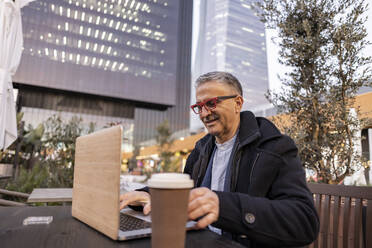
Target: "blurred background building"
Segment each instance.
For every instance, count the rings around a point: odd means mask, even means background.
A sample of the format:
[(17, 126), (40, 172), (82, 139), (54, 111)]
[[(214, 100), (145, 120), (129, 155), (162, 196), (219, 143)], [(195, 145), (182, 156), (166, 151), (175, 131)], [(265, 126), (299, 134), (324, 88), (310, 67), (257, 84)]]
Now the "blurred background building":
[[(211, 71), (228, 71), (237, 77), (241, 83), (243, 88), (244, 103), (243, 110), (250, 110), (261, 116), (267, 116), (275, 114), (272, 107), (266, 99), (264, 95), (269, 88), (266, 51), (265, 28), (251, 7), (253, 1), (249, 0), (242, 1), (232, 0), (220, 0), (212, 1), (194, 0), (194, 41), (192, 77), (194, 82), (199, 75)], [(203, 126), (201, 122), (197, 120), (197, 116), (191, 115), (191, 129), (197, 129)], [(191, 92), (195, 92), (194, 85)], [(191, 101), (195, 101), (194, 97)]]
[(18, 108), (23, 112), (26, 124), (36, 125), (54, 114), (60, 114), (63, 119), (68, 119), (74, 115), (81, 116), (85, 124), (96, 123), (97, 129), (112, 123), (119, 123), (124, 126), (126, 145), (126, 150), (131, 150), (133, 146), (154, 138), (158, 125), (168, 118), (172, 132), (189, 132), (189, 116), (191, 69), (192, 1), (184, 0), (71, 0), (38, 0), (23, 9), (22, 14), (24, 41), (24, 49), (20, 66), (13, 80), (18, 92)]

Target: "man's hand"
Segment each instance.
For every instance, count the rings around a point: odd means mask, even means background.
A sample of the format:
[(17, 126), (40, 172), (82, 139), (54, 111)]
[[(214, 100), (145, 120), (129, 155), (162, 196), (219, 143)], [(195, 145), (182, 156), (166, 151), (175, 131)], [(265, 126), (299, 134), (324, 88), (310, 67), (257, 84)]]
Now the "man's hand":
[(129, 205), (136, 206), (142, 205), (143, 207), (143, 212), (146, 216), (150, 213), (151, 209), (150, 195), (146, 192), (142, 191), (131, 191), (133, 192), (128, 192), (124, 194), (120, 195), (120, 209), (122, 209), (127, 206)]
[(196, 228), (204, 228), (218, 219), (219, 213), (219, 200), (217, 194), (207, 188), (203, 187), (201, 188), (196, 188), (192, 190), (191, 189), (188, 207), (188, 215), (189, 219), (195, 219), (204, 216), (204, 217), (200, 219), (197, 223)]

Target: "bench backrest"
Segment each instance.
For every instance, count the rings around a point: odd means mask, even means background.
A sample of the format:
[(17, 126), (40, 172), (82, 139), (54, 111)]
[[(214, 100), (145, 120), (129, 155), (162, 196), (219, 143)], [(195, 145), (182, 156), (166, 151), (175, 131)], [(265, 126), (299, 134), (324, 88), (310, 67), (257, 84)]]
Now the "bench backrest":
[(372, 187), (348, 186), (339, 185), (319, 184), (309, 183), (308, 185), (311, 192), (313, 193), (315, 205), (320, 219), (320, 232), (317, 240), (308, 247), (344, 247), (353, 247), (357, 248), (362, 247), (372, 247)]

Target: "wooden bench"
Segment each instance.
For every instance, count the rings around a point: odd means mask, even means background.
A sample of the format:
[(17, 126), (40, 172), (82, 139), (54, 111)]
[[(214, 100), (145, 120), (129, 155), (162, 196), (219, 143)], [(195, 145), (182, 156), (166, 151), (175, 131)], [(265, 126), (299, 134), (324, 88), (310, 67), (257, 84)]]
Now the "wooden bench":
[[(29, 194), (13, 191), (6, 190), (4, 189), (0, 189), (0, 194), (8, 195), (10, 196), (14, 196), (22, 198), (26, 198), (26, 199), (30, 196)], [(12, 201), (1, 199), (0, 200), (0, 206), (26, 206), (26, 204), (24, 203)]]
[(364, 248), (372, 247), (372, 187), (347, 186), (339, 185), (320, 184), (308, 183), (310, 191), (314, 194), (314, 201), (320, 220), (320, 232), (317, 240), (309, 246), (316, 248), (320, 247), (357, 248), (361, 247)]

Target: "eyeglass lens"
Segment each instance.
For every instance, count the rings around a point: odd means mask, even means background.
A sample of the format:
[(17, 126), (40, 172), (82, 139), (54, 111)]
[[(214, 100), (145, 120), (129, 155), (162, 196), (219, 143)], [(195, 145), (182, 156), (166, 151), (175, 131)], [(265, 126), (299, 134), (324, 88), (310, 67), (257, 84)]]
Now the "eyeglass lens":
[(199, 113), (203, 112), (202, 111), (202, 107), (204, 106), (208, 109), (214, 109), (216, 107), (217, 99), (211, 99), (203, 103), (200, 103), (194, 106), (193, 107), (194, 112)]

